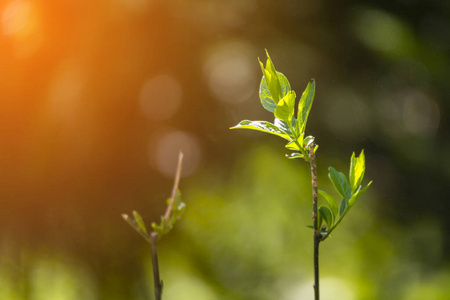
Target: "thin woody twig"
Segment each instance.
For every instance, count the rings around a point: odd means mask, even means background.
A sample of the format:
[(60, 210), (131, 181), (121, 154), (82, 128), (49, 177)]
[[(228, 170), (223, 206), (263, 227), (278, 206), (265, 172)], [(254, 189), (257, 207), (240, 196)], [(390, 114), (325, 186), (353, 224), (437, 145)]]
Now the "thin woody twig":
[(170, 218), (175, 201), (179, 183), (181, 175), (183, 159), (183, 155), (184, 156), (182, 151), (179, 152), (179, 153), (177, 169), (173, 187), (172, 191), (171, 200), (167, 208), (164, 218), (166, 221)]
[(311, 171), (312, 183), (313, 205), (313, 219), (314, 241), (314, 290), (315, 300), (320, 300), (319, 289), (319, 246), (321, 238), (319, 234), (318, 223), (317, 213), (318, 215), (318, 189), (317, 168), (314, 150), (315, 146), (314, 142), (311, 144), (308, 152)]

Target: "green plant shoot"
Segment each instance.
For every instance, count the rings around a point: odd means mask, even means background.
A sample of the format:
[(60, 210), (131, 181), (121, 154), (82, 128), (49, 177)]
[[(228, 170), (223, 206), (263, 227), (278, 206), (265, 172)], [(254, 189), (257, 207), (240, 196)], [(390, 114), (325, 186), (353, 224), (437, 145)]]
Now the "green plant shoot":
[[(254, 121), (244, 120), (230, 129), (248, 129), (261, 131), (281, 137), (287, 141), (286, 148), (295, 152), (287, 156), (292, 159), (301, 158), (309, 161), (307, 150), (310, 144), (314, 141), (314, 137), (310, 136), (305, 136), (305, 132), (308, 116), (312, 106), (315, 94), (315, 81), (313, 80), (308, 84), (298, 103), (297, 115), (295, 118), (295, 111), (296, 93), (292, 91), (288, 79), (281, 73), (276, 70), (270, 57), (266, 50), (267, 58), (266, 67), (260, 62), (263, 75), (260, 85), (259, 94), (261, 103), (265, 109), (273, 113), (275, 118), (274, 123), (263, 121)], [(319, 147), (316, 145), (314, 151)]]
[[(263, 76), (260, 84), (259, 95), (262, 106), (274, 114), (274, 122), (244, 120), (230, 129), (248, 129), (260, 131), (281, 137), (287, 141), (286, 148), (292, 151), (287, 157), (291, 159), (301, 158), (310, 163), (312, 179), (313, 197), (313, 226), (308, 226), (314, 229), (314, 290), (315, 300), (319, 300), (319, 272), (318, 263), (320, 242), (324, 241), (339, 224), (360, 197), (366, 192), (372, 181), (363, 188), (361, 184), (365, 173), (365, 158), (363, 149), (357, 158), (353, 152), (350, 162), (349, 178), (332, 167), (328, 169), (328, 176), (341, 199), (339, 206), (332, 196), (322, 190), (318, 190), (317, 170), (315, 155), (318, 147), (313, 136), (306, 136), (305, 132), (308, 118), (315, 96), (315, 80), (313, 79), (307, 85), (299, 100), (296, 111), (296, 93), (292, 91), (288, 79), (281, 73), (277, 71), (266, 49), (267, 58), (266, 66), (259, 60)], [(318, 194), (323, 197), (327, 205), (318, 206)]]
[(186, 206), (181, 200), (181, 194), (178, 188), (181, 175), (183, 157), (183, 153), (181, 151), (178, 158), (178, 164), (171, 197), (167, 199), (167, 208), (163, 217), (162, 215), (160, 224), (152, 223), (152, 227), (153, 231), (149, 233), (141, 216), (137, 211), (133, 211), (133, 219), (126, 214), (122, 215), (123, 219), (135, 229), (146, 241), (150, 243), (152, 251), (152, 259), (155, 293), (155, 300), (162, 300), (163, 283), (160, 278), (158, 257), (157, 252), (157, 243), (158, 239), (167, 234), (173, 227), (175, 223), (183, 214)]
[(328, 194), (323, 190), (319, 190), (319, 194), (324, 198), (328, 205), (319, 207), (319, 213), (323, 219), (320, 220), (325, 221), (325, 226), (322, 226), (322, 222), (319, 222), (320, 234), (323, 240), (328, 237), (333, 230), (337, 227), (344, 217), (357, 201), (366, 191), (373, 181), (371, 181), (364, 187), (361, 186), (365, 171), (365, 161), (364, 150), (362, 150), (359, 157), (355, 157), (355, 153), (352, 154), (350, 165), (349, 178), (348, 180), (344, 174), (331, 167), (330, 166), (328, 176), (338, 194), (342, 197), (339, 207), (333, 197)]

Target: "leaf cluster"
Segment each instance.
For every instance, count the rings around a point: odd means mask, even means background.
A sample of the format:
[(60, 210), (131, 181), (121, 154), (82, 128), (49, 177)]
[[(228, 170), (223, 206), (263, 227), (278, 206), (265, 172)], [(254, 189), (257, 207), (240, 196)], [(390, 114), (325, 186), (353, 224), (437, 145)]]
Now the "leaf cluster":
[[(298, 158), (302, 158), (308, 161), (309, 157), (307, 151), (308, 147), (314, 142), (314, 137), (310, 136), (305, 136), (305, 131), (308, 117), (314, 100), (315, 92), (315, 83), (314, 79), (308, 84), (299, 101), (297, 108), (297, 114), (295, 117), (296, 103), (296, 93), (292, 90), (288, 79), (281, 73), (276, 70), (270, 57), (266, 49), (267, 59), (265, 68), (263, 62), (259, 61), (263, 75), (260, 85), (259, 95), (262, 106), (267, 110), (273, 113), (275, 119), (273, 123), (265, 121), (254, 121), (244, 120), (230, 129), (248, 129), (260, 131), (278, 136), (288, 141), (286, 148), (295, 152), (287, 156), (292, 159)], [(313, 150), (316, 151), (318, 146)]]
[[(160, 238), (170, 232), (177, 220), (180, 219), (184, 212), (186, 207), (185, 203), (181, 201), (181, 193), (179, 189), (176, 190), (176, 195), (174, 199), (168, 198), (166, 202), (169, 208), (173, 199), (174, 201), (170, 211), (169, 217), (161, 216), (161, 220), (159, 224), (153, 222), (151, 225), (154, 233), (156, 233), (157, 237)], [(147, 240), (150, 241), (151, 232), (150, 234), (141, 216), (135, 209), (132, 213), (134, 218), (130, 218), (128, 215), (124, 214), (122, 216), (133, 228)]]
[(373, 181), (371, 181), (363, 188), (361, 184), (364, 177), (365, 169), (365, 159), (364, 150), (362, 150), (359, 156), (356, 158), (354, 151), (351, 157), (350, 164), (349, 177), (347, 178), (344, 173), (337, 171), (334, 167), (329, 167), (328, 172), (328, 176), (339, 196), (342, 197), (339, 206), (333, 197), (324, 191), (319, 189), (319, 194), (324, 198), (328, 205), (328, 206), (323, 205), (318, 208), (318, 228), (320, 228), (321, 239), (323, 240), (327, 238), (333, 230), (337, 227), (344, 217), (357, 201), (366, 191)]
[[(177, 190), (173, 207), (169, 218), (167, 219), (163, 216), (161, 216), (161, 221), (159, 225), (153, 222), (151, 226), (152, 226), (153, 230), (161, 237), (169, 232), (173, 227), (175, 223), (178, 219), (180, 219), (184, 212), (186, 207), (185, 203), (181, 201), (181, 191)], [(169, 206), (172, 199), (168, 198), (166, 202)]]
[[(315, 156), (308, 152), (310, 147), (314, 146), (314, 155), (318, 146), (314, 142), (314, 136), (305, 136), (305, 131), (308, 118), (315, 96), (315, 79), (309, 82), (298, 103), (296, 112), (296, 93), (292, 91), (288, 79), (281, 73), (276, 70), (266, 49), (267, 58), (266, 67), (259, 61), (263, 75), (260, 85), (259, 94), (260, 100), (263, 107), (274, 114), (274, 123), (263, 121), (254, 121), (244, 120), (230, 129), (250, 129), (264, 132), (278, 136), (288, 141), (285, 147), (295, 152), (287, 156), (292, 159), (302, 158), (307, 162)], [(363, 150), (357, 158), (353, 152), (350, 164), (349, 178), (342, 173), (330, 166), (328, 176), (337, 192), (342, 197), (339, 206), (332, 196), (322, 190), (317, 191), (329, 204), (320, 206), (317, 211), (320, 240), (326, 239), (335, 228), (339, 225), (343, 218), (355, 203), (365, 192), (372, 182), (363, 188), (361, 184), (365, 171), (365, 158)]]

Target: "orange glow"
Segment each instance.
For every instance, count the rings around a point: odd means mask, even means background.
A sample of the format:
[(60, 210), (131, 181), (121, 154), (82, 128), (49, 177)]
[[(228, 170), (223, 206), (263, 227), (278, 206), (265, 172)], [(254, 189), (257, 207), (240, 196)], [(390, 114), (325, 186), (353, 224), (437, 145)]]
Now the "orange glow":
[(43, 38), (41, 17), (37, 6), (35, 2), (24, 0), (15, 0), (8, 5), (3, 12), (2, 17), (2, 33), (7, 36), (10, 36), (14, 42), (16, 55), (19, 57), (26, 57), (34, 53), (39, 48), (42, 43), (42, 38)]

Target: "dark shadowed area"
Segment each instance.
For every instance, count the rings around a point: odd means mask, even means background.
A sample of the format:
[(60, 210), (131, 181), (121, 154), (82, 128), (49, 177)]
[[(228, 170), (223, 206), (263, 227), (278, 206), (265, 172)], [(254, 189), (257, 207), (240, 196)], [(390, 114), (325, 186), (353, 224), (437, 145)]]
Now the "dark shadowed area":
[(402, 300), (450, 300), (450, 240), (445, 228), (450, 226), (448, 195), (450, 191), (450, 128), (447, 120), (450, 109), (450, 2), (434, 0), (353, 1), (177, 0), (105, 0), (97, 1), (45, 0), (0, 0), (0, 299), (29, 300), (153, 299), (150, 247), (120, 217), (136, 208), (147, 223), (158, 222), (170, 194), (179, 150), (186, 154), (180, 187), (187, 209), (174, 230), (160, 241), (161, 275), (164, 281), (164, 300), (265, 299), (312, 299), (312, 232), (305, 226), (311, 224), (311, 188), (308, 167), (304, 162), (287, 160), (283, 140), (256, 132), (228, 129), (244, 119), (271, 121), (272, 115), (263, 109), (257, 95), (262, 73), (257, 58), (264, 61), (267, 48), (278, 71), (284, 73), (299, 96), (310, 79), (315, 77), (317, 90), (306, 133), (316, 136), (320, 188), (333, 191), (326, 174), (329, 165), (347, 173), (351, 154), (365, 149), (367, 166), (365, 183), (373, 179), (373, 185), (321, 249), (322, 299), (359, 300), (397, 299)]

